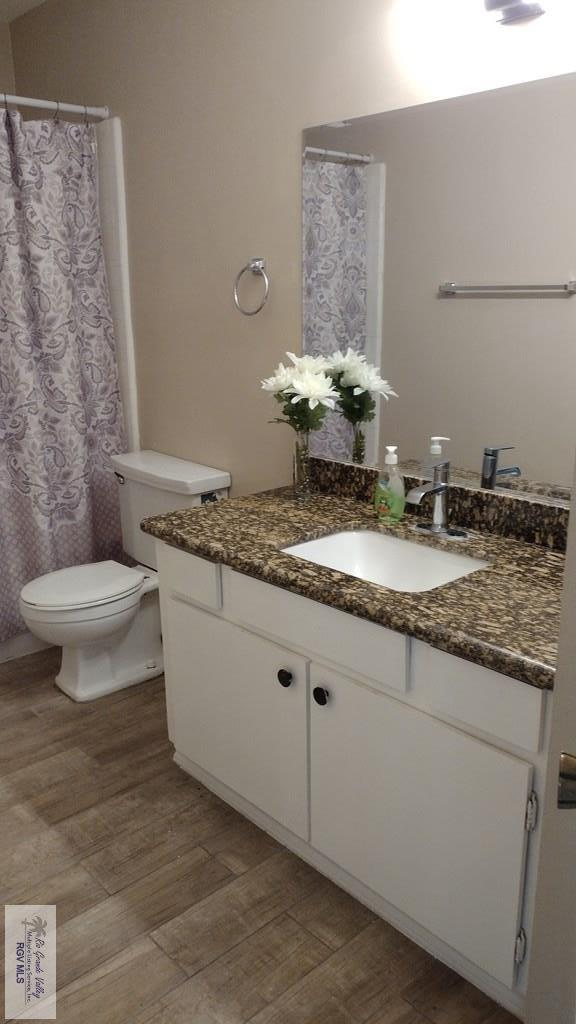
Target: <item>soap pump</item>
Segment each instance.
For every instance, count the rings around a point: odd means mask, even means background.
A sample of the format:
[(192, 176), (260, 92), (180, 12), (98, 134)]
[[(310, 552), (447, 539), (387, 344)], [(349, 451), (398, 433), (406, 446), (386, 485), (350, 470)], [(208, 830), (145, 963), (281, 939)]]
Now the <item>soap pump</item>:
[(448, 437), (442, 436), (430, 436), (430, 454), (436, 458), (442, 456), (442, 442), (452, 440)]
[(385, 469), (376, 487), (374, 505), (380, 522), (393, 524), (399, 522), (404, 512), (405, 502), (405, 492), (403, 478), (398, 468), (398, 461), (397, 446), (386, 446)]

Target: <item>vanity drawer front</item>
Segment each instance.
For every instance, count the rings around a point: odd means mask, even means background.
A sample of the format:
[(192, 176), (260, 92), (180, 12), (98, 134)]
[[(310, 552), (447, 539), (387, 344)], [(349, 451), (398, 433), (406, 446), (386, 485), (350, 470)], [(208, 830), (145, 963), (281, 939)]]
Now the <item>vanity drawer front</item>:
[(303, 650), (371, 680), (384, 688), (404, 692), (407, 687), (407, 638), (388, 629), (266, 583), (235, 572), (224, 567), (223, 574), (224, 606), (226, 617), (278, 639), (284, 644)]
[(220, 565), (157, 541), (156, 546), (157, 562), (162, 589), (188, 601), (217, 611), (222, 608), (222, 582)]
[(542, 739), (545, 699), (545, 692), (524, 683), (433, 648), (425, 643), (415, 640), (412, 647), (411, 670), (411, 691), (434, 712), (444, 714), (513, 745), (529, 751), (539, 751)]

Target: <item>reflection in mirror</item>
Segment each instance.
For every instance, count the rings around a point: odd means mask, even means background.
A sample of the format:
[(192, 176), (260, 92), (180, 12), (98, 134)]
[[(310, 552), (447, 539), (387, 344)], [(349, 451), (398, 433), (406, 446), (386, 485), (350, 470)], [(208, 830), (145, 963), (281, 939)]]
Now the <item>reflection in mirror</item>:
[[(522, 477), (497, 476), (496, 485), (531, 490), (527, 480), (557, 484), (556, 496), (567, 496), (572, 476), (576, 430), (576, 298), (565, 286), (576, 278), (576, 206), (572, 200), (576, 169), (576, 134), (573, 128), (576, 76), (569, 75), (309, 129), (304, 134), (303, 187), (303, 347), (305, 352), (327, 354), (350, 346), (378, 365), (400, 397), (382, 405), (368, 436), (366, 464), (377, 465), (384, 444), (399, 443), (402, 461), (429, 462), (429, 437), (436, 434), (452, 438), (443, 452), (471, 483), (479, 483), (485, 446), (514, 445), (516, 450), (501, 453), (500, 466), (519, 465)], [(314, 454), (349, 462), (352, 438), (346, 424), (333, 416), (315, 442)], [(442, 294), (445, 282), (481, 287), (480, 291)], [(512, 290), (491, 290), (504, 284)]]

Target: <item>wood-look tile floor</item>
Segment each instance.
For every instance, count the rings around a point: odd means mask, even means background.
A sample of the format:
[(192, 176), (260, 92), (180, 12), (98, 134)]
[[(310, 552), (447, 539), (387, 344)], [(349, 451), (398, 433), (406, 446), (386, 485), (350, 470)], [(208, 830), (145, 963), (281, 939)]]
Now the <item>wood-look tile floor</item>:
[(516, 1020), (255, 827), (175, 766), (167, 736), (162, 680), (153, 681), (88, 704), (74, 704), (54, 686), (58, 652), (48, 651), (0, 666), (0, 886), (3, 903), (56, 903), (58, 924), (58, 1024), (274, 1024), (510, 1024)]

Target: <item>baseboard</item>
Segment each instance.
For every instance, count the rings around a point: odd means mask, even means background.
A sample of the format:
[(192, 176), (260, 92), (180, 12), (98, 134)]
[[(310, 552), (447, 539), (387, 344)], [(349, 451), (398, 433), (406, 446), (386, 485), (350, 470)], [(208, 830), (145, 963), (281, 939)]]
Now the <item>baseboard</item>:
[(460, 975), (514, 1015), (523, 1021), (525, 1000), (523, 994), (508, 989), (458, 953), (318, 851), (208, 773), (181, 753), (175, 751), (174, 760), (179, 766), (247, 818), (378, 915), (415, 943)]
[(6, 662), (17, 659), (50, 647), (50, 645), (34, 636), (28, 630), (6, 641), (0, 643), (0, 664)]

